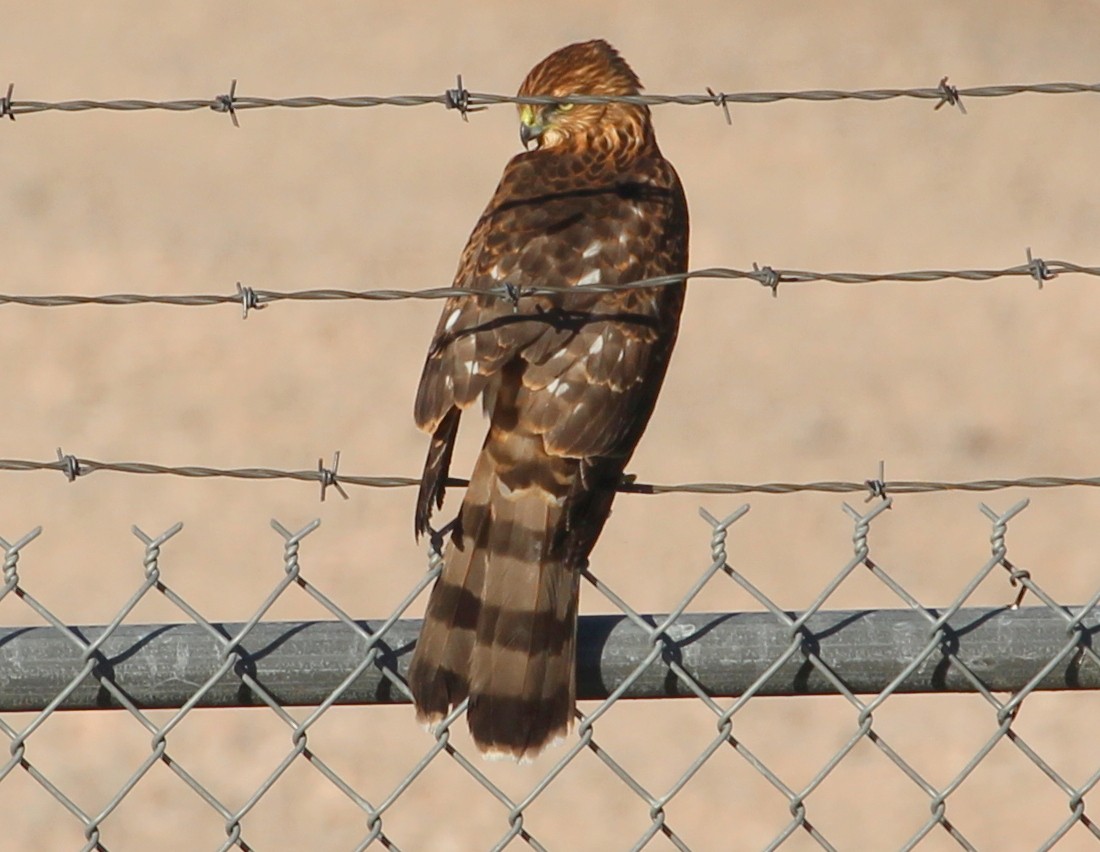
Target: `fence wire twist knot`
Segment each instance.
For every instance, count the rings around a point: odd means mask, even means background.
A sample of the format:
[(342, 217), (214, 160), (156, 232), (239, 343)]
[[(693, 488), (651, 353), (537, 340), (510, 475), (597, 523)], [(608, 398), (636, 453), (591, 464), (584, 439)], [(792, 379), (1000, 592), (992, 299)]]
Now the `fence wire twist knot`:
[(228, 113), (234, 127), (239, 128), (240, 126), (237, 115), (236, 104), (236, 95), (237, 79), (233, 78), (228, 93), (216, 96), (214, 100), (210, 105), (210, 109), (216, 112), (223, 113)]
[(75, 481), (83, 472), (78, 457), (64, 453), (59, 446), (56, 450), (56, 457), (62, 471), (70, 483)]
[(1044, 283), (1055, 278), (1057, 273), (1051, 270), (1043, 259), (1037, 257), (1033, 258), (1031, 249), (1029, 246), (1026, 251), (1027, 263), (1029, 274), (1036, 280), (1039, 290), (1043, 289)]
[(6, 117), (15, 122), (15, 114), (12, 107), (12, 100), (14, 88), (14, 83), (9, 83), (5, 95), (0, 97), (0, 118)]
[(940, 100), (934, 106), (934, 110), (938, 110), (945, 105), (950, 106), (957, 106), (963, 115), (967, 114), (967, 110), (962, 102), (958, 88), (948, 83), (949, 77), (945, 76), (939, 82), (938, 89), (941, 94)]
[(238, 281), (236, 285), (237, 296), (242, 306), (242, 319), (247, 319), (250, 310), (261, 310), (267, 306), (261, 303), (257, 294), (253, 288), (244, 286)]
[(464, 122), (468, 122), (468, 113), (483, 111), (488, 106), (471, 106), (471, 93), (464, 87), (461, 73), (457, 77), (456, 87), (445, 91), (444, 98), (445, 108), (458, 110)]

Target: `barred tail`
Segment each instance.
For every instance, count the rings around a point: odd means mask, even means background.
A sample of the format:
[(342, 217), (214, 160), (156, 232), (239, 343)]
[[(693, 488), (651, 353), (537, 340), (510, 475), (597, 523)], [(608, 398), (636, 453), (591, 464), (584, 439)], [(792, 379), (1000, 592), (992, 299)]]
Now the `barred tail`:
[(442, 573), (431, 592), (423, 627), (408, 673), (419, 720), (435, 725), (468, 695), (468, 722), (475, 742), (482, 751), (520, 758), (535, 756), (546, 744), (568, 733), (575, 707), (575, 643), (579, 576), (566, 520), (567, 506), (577, 484), (579, 460), (546, 454), (541, 436), (505, 429), (494, 423), (476, 464), (461, 510), (460, 525), (446, 548)]

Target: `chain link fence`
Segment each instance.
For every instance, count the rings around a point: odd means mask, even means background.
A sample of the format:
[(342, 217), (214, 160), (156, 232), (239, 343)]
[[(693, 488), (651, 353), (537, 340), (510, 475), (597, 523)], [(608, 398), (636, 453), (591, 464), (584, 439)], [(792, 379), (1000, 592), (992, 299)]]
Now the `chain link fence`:
[[(56, 801), (58, 818), (77, 822), (90, 850), (113, 848), (109, 818), (155, 768), (164, 767), (178, 779), (178, 789), (205, 802), (208, 819), (225, 827), (224, 849), (248, 849), (249, 816), (290, 771), (307, 766), (314, 785), (331, 785), (356, 807), (361, 827), (356, 847), (408, 848), (387, 819), (412, 785), (441, 762), (454, 765), (473, 782), (470, 789), (497, 803), (500, 849), (514, 842), (542, 850), (561, 847), (551, 828), (530, 826), (526, 817), (551, 785), (584, 755), (602, 764), (609, 784), (622, 785), (645, 827), (637, 836), (621, 837), (622, 847), (643, 848), (659, 837), (679, 850), (693, 847), (674, 813), (696, 786), (715, 782), (704, 770), (733, 756), (766, 783), (789, 811), (767, 846), (775, 849), (796, 836), (814, 848), (839, 848), (815, 819), (815, 794), (857, 749), (872, 747), (907, 785), (925, 807), (908, 812), (913, 830), (901, 848), (915, 848), (931, 835), (949, 848), (979, 848), (951, 807), (960, 789), (996, 748), (1011, 748), (1038, 770), (1065, 807), (1063, 814), (1029, 811), (1029, 820), (1041, 822), (1044, 850), (1068, 835), (1100, 837), (1100, 829), (1085, 812), (1086, 798), (1100, 779), (1100, 765), (1083, 775), (1062, 773), (1015, 725), (1024, 705), (1043, 691), (1100, 689), (1100, 659), (1093, 645), (1100, 622), (1100, 589), (1085, 603), (1062, 604), (1008, 557), (1007, 527), (1028, 505), (1025, 499), (1002, 512), (980, 507), (991, 525), (989, 557), (967, 571), (945, 607), (918, 600), (872, 552), (870, 534), (876, 519), (893, 505), (887, 494), (862, 513), (845, 504), (852, 526), (852, 553), (804, 609), (791, 611), (765, 593), (728, 557), (727, 542), (747, 520), (748, 504), (720, 519), (703, 510), (711, 551), (671, 613), (644, 615), (590, 570), (584, 578), (620, 614), (581, 617), (577, 689), (582, 709), (569, 742), (539, 758), (535, 783), (520, 789), (505, 788), (455, 736), (464, 723), (460, 707), (419, 748), (383, 795), (367, 795), (310, 741), (315, 725), (338, 705), (404, 704), (409, 696), (403, 677), (420, 624), (403, 616), (438, 573), (438, 554), (431, 554), (428, 570), (382, 620), (358, 621), (334, 598), (311, 583), (303, 563), (319, 520), (294, 531), (272, 521), (283, 547), (281, 570), (270, 567), (270, 590), (243, 623), (213, 623), (179, 594), (160, 561), (182, 524), (154, 536), (133, 528), (143, 553), (132, 593), (106, 625), (70, 626), (23, 583), (40, 529), (0, 543), (4, 554), (1, 599), (14, 598), (35, 613), (42, 626), (0, 629), (0, 729), (8, 737), (10, 757), (0, 770), (0, 785), (24, 774)], [(284, 732), (282, 752), (260, 767), (264, 779), (243, 798), (220, 795), (217, 784), (174, 754), (177, 728), (186, 717), (208, 707), (255, 707), (276, 717)], [(38, 759), (51, 748), (44, 724), (63, 711), (97, 709), (124, 714), (149, 737), (147, 753), (115, 788), (99, 799), (55, 783)], [(806, 774), (786, 770), (741, 737), (737, 725), (747, 708), (768, 698), (835, 695), (849, 708), (843, 743)], [(630, 756), (603, 745), (607, 713), (618, 703), (641, 698), (679, 699), (700, 704), (700, 749), (659, 786), (632, 773)], [(961, 765), (928, 772), (920, 755), (896, 745), (875, 721), (884, 706), (905, 693), (966, 693), (979, 699), (967, 711), (984, 717), (989, 732)], [(897, 608), (857, 611), (828, 609), (831, 596), (857, 573), (873, 575), (897, 600)], [(701, 613), (692, 608), (703, 587), (732, 582), (754, 602), (754, 612)], [(331, 615), (329, 620), (291, 623), (264, 619), (291, 587), (299, 587)], [(146, 596), (158, 596), (179, 610), (181, 623), (133, 624), (133, 613)], [(1006, 605), (994, 608), (972, 606), (975, 589), (992, 576), (1001, 578)], [(25, 725), (7, 719), (25, 713)]]

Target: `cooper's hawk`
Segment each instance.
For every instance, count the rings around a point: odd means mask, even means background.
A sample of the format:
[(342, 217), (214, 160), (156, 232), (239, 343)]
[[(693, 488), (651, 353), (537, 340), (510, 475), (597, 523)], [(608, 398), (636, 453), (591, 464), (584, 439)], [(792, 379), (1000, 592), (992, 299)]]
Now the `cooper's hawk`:
[[(521, 106), (521, 140), (536, 147), (513, 157), (461, 256), (454, 287), (498, 294), (448, 299), (429, 350), (414, 408), (417, 424), (432, 435), (414, 520), (418, 536), (427, 530), (433, 506), (441, 505), (461, 411), (481, 397), (490, 424), (433, 590), (408, 676), (419, 720), (432, 724), (469, 696), (468, 722), (477, 747), (487, 752), (527, 758), (570, 729), (575, 706), (575, 645), (579, 574), (607, 518), (623, 471), (652, 413), (676, 337), (684, 293), (684, 283), (607, 292), (589, 290), (687, 271), (688, 209), (677, 174), (658, 148), (647, 106), (619, 103)], [(602, 39), (562, 47), (533, 68), (519, 89), (519, 96), (639, 95), (641, 83), (624, 59)], [(570, 288), (565, 294), (525, 294), (525, 289)]]

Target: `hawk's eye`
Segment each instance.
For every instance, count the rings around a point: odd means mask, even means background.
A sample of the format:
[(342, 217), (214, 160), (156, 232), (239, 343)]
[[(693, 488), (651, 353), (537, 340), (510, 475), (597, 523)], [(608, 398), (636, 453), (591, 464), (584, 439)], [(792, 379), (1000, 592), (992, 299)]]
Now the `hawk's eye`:
[(573, 103), (562, 103), (557, 106), (558, 111), (564, 112), (568, 111), (574, 108), (575, 104)]

